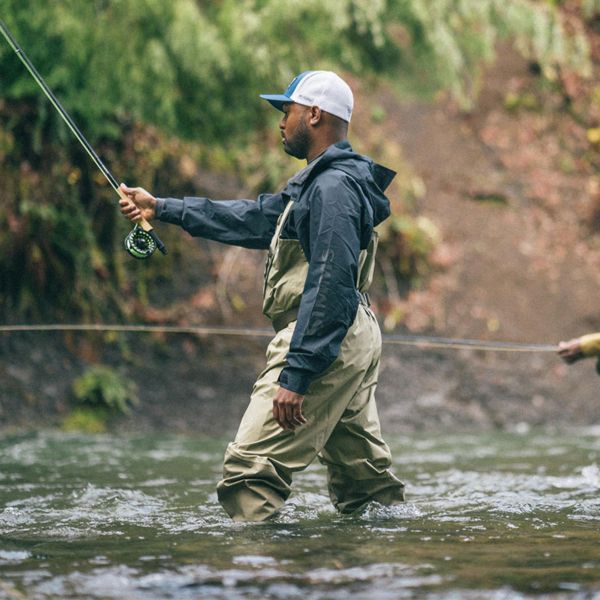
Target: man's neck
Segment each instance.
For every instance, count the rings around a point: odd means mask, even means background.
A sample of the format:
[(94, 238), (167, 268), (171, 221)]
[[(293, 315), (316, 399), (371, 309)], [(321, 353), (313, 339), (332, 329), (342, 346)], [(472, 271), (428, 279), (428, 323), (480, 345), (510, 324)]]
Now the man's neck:
[(310, 149), (306, 158), (308, 165), (316, 158), (322, 154), (330, 146), (336, 143), (343, 141), (342, 139), (330, 139), (328, 140), (324, 140), (321, 142), (316, 142)]

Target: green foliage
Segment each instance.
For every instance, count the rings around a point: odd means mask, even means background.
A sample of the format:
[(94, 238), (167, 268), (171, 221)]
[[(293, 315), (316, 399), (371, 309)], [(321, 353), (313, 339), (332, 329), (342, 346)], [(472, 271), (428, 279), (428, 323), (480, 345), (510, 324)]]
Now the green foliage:
[(600, 0), (583, 0), (582, 4), (584, 13), (587, 18), (593, 18), (600, 15)]
[(514, 92), (510, 92), (505, 96), (504, 103), (505, 109), (511, 112), (516, 112), (521, 109), (532, 111), (539, 111), (541, 107), (538, 98), (533, 93), (529, 92), (522, 94)]
[(380, 248), (383, 255), (392, 264), (396, 280), (401, 281), (412, 281), (423, 278), (430, 271), (430, 256), (439, 242), (439, 232), (434, 224), (428, 219), (424, 217), (414, 218), (408, 215), (396, 214), (390, 217), (380, 229)]
[(111, 416), (130, 413), (132, 408), (139, 404), (138, 390), (135, 383), (125, 378), (112, 368), (104, 365), (96, 365), (87, 370), (72, 383), (72, 394), (77, 404), (62, 421), (62, 429), (66, 431), (82, 431), (90, 433), (104, 433), (107, 428), (107, 423)]
[(372, 107), (371, 112), (371, 118), (373, 122), (379, 124), (384, 122), (387, 116), (384, 108), (376, 105)]
[[(540, 62), (548, 74), (557, 63), (585, 68), (585, 40), (579, 35), (567, 35), (555, 10), (547, 4), (528, 0), (343, 0), (226, 0), (200, 3), (193, 0), (114, 0), (98, 1), (62, 0), (58, 2), (0, 0), (0, 12), (49, 84), (85, 130), (96, 139), (101, 136), (120, 138), (119, 118), (131, 118), (155, 124), (178, 135), (231, 146), (247, 137), (265, 111), (257, 99), (259, 92), (281, 89), (299, 69), (333, 67), (356, 73), (372, 72), (390, 75), (407, 86), (448, 87), (466, 101), (479, 65), (492, 59), (498, 37), (513, 36), (522, 51)], [(5, 43), (0, 50), (3, 67), (3, 94), (7, 99), (39, 98), (39, 93)], [(55, 116), (41, 113), (37, 118), (55, 121)], [(588, 10), (594, 10), (595, 1), (587, 0)]]
[[(62, 315), (68, 314), (74, 305), (73, 298), (77, 298), (79, 306), (89, 305), (96, 290), (94, 272), (101, 262), (89, 220), (76, 192), (68, 183), (68, 176), (66, 172), (54, 190), (48, 189), (48, 181), (29, 169), (21, 169), (19, 173), (4, 178), (4, 193), (8, 189), (12, 192), (4, 196), (3, 210), (0, 216), (0, 228), (13, 234), (0, 236), (0, 306), (7, 311), (12, 310), (35, 317), (41, 316), (48, 310)], [(46, 303), (53, 305), (50, 310)]]
[[(286, 170), (272, 147), (264, 150), (265, 128), (273, 128), (274, 112), (257, 98), (260, 92), (281, 90), (299, 70), (331, 68), (356, 76), (384, 77), (405, 92), (449, 89), (467, 107), (476, 95), (481, 65), (493, 59), (498, 39), (513, 37), (522, 52), (540, 63), (543, 73), (552, 78), (556, 64), (586, 72), (589, 66), (584, 36), (567, 32), (550, 2), (527, 0), (239, 0), (204, 2), (197, 0), (29, 0), (0, 0), (0, 13), (29, 57), (117, 178), (165, 193), (190, 193), (195, 174), (180, 166), (181, 157), (189, 157), (193, 168), (237, 169), (250, 187), (273, 186)], [(120, 245), (128, 228), (115, 209), (116, 198), (4, 40), (0, 40), (0, 312), (4, 318), (92, 318), (111, 315), (126, 316), (146, 300), (147, 283), (170, 273), (180, 254), (176, 234), (166, 233), (171, 256), (140, 263), (129, 262)], [(597, 11), (597, 0), (584, 0), (590, 17)], [(374, 123), (385, 117), (381, 111), (373, 109)], [(179, 140), (200, 140), (200, 144), (185, 144)]]
[(91, 408), (109, 411), (115, 413), (129, 413), (132, 407), (139, 404), (138, 392), (135, 383), (125, 378), (112, 368), (101, 365), (90, 368), (73, 382), (72, 390), (75, 398), (78, 402)]
[(419, 80), (418, 73), (427, 73), (423, 83), (426, 87), (449, 88), (464, 107), (470, 106), (478, 91), (481, 66), (494, 60), (498, 40), (512, 38), (518, 49), (527, 57), (538, 62), (546, 76), (554, 79), (556, 66), (566, 67), (586, 75), (590, 74), (589, 51), (585, 36), (580, 33), (567, 33), (558, 12), (550, 4), (526, 0), (422, 0), (399, 0), (390, 4), (388, 38), (384, 46), (392, 53), (397, 52), (396, 68), (402, 64), (401, 72), (409, 77), (403, 81), (408, 88)]

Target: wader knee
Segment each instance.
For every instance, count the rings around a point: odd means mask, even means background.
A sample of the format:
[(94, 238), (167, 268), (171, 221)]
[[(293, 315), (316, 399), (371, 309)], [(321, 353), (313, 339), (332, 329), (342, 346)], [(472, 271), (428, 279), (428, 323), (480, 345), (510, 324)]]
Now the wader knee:
[(232, 448), (231, 443), (226, 452), (223, 469), (223, 479), (217, 484), (217, 493), (219, 501), (229, 516), (235, 521), (263, 521), (274, 515), (283, 505), (290, 494), (291, 488), (291, 477), (287, 470), (277, 466), (268, 458), (260, 456), (247, 456)]

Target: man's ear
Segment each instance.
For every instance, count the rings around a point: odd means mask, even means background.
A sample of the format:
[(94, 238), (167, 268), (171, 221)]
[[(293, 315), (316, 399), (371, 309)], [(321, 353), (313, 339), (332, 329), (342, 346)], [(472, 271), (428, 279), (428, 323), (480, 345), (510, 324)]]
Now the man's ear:
[(321, 121), (322, 117), (322, 113), (321, 109), (317, 106), (313, 106), (311, 107), (310, 108), (310, 114), (309, 123), (314, 126), (319, 124)]

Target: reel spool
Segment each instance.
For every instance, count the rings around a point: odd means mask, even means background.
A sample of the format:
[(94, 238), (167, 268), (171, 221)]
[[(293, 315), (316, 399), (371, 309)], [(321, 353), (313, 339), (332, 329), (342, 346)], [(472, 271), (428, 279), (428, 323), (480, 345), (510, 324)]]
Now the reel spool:
[(124, 241), (125, 248), (130, 255), (138, 259), (145, 259), (150, 257), (154, 253), (157, 248), (157, 244), (153, 235), (146, 231), (136, 224), (126, 237)]

